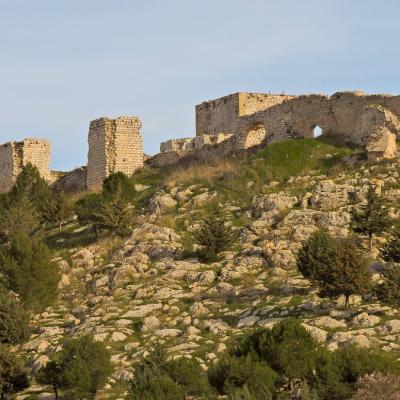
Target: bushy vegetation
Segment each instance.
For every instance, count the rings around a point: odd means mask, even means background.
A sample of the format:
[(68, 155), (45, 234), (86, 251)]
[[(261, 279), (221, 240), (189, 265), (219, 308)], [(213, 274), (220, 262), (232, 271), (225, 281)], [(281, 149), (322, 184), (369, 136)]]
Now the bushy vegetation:
[(55, 354), (51, 361), (41, 370), (38, 376), (38, 382), (51, 386), (55, 392), (56, 398), (58, 398), (60, 390), (71, 398), (84, 398), (88, 397), (95, 399), (98, 391), (105, 385), (113, 369), (109, 352), (103, 343), (94, 341), (92, 337), (88, 336), (83, 336), (77, 339), (71, 339), (64, 342), (62, 351)]
[(128, 398), (130, 400), (183, 400), (192, 395), (202, 396), (203, 399), (207, 399), (211, 394), (211, 389), (205, 375), (201, 370), (197, 362), (191, 359), (182, 358), (175, 360), (167, 360), (166, 353), (160, 347), (144, 359), (142, 363), (136, 366), (135, 371), (135, 377), (131, 384), (131, 392)]
[(130, 234), (134, 223), (134, 206), (132, 202), (135, 192), (131, 182), (128, 177), (121, 173), (117, 173), (108, 177), (104, 182), (102, 192), (90, 194), (77, 201), (75, 209), (79, 221), (83, 224), (91, 224), (97, 236), (102, 233), (109, 235), (125, 236)]
[(218, 260), (221, 252), (228, 250), (234, 245), (237, 240), (237, 235), (235, 231), (229, 223), (220, 205), (216, 204), (210, 208), (205, 218), (200, 221), (199, 228), (194, 232), (193, 237), (194, 241), (199, 247), (197, 253), (200, 259), (205, 262), (213, 262)]
[(230, 348), (227, 356), (221, 359), (209, 372), (210, 383), (217, 389), (219, 393), (231, 396), (236, 392), (235, 398), (258, 400), (264, 399), (293, 398), (284, 394), (301, 395), (295, 398), (308, 398), (301, 396), (307, 394), (309, 399), (330, 400), (339, 400), (350, 399), (357, 388), (357, 382), (362, 376), (375, 372), (380, 372), (384, 374), (400, 374), (398, 362), (394, 356), (388, 353), (350, 346), (342, 348), (332, 353), (320, 346), (297, 320), (286, 320), (275, 325), (271, 330), (259, 329), (246, 336), (237, 344)]
[(28, 380), (23, 368), (22, 364), (9, 350), (4, 344), (0, 344), (0, 399), (4, 400), (11, 399), (13, 394), (27, 387), (28, 387)]
[(0, 286), (0, 343), (10, 344), (13, 345), (22, 343), (28, 339), (30, 334), (29, 323), (29, 315), (17, 299), (13, 296), (4, 288)]
[(39, 312), (43, 310), (53, 302), (57, 295), (58, 282), (60, 278), (58, 269), (56, 265), (51, 259), (51, 255), (49, 250), (45, 244), (39, 239), (32, 239), (22, 233), (15, 237), (9, 246), (4, 246), (0, 247), (0, 271), (6, 278), (5, 283), (7, 288), (17, 293), (20, 297), (22, 302), (26, 308), (35, 312)]
[(353, 240), (337, 239), (322, 231), (318, 231), (312, 235), (299, 252), (297, 263), (298, 268), (305, 278), (309, 279), (318, 286), (322, 295), (335, 298), (341, 295), (345, 295), (347, 307), (350, 295), (356, 294), (361, 295), (366, 294), (371, 288), (371, 280), (370, 273), (368, 269), (368, 261), (363, 255), (355, 244)]

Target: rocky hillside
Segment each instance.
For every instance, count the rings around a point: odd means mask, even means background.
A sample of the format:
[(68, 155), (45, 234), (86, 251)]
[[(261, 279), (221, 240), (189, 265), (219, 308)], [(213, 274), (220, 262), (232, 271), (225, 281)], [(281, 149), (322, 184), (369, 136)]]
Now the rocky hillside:
[[(244, 159), (222, 160), (175, 167), (167, 171), (145, 170), (134, 176), (137, 217), (132, 235), (123, 239), (104, 238), (95, 241), (89, 227), (71, 221), (63, 230), (50, 233), (48, 241), (54, 249), (62, 276), (59, 295), (56, 304), (34, 319), (34, 333), (28, 342), (21, 346), (20, 352), (29, 360), (32, 371), (37, 371), (59, 347), (61, 338), (89, 333), (111, 348), (115, 371), (99, 398), (108, 399), (122, 398), (133, 373), (133, 365), (158, 343), (163, 344), (172, 356), (196, 357), (204, 371), (225, 351), (228, 340), (257, 326), (270, 327), (281, 319), (292, 317), (299, 318), (317, 340), (333, 350), (349, 342), (364, 347), (377, 347), (396, 353), (400, 346), (400, 317), (398, 310), (358, 296), (351, 296), (351, 308), (343, 309), (344, 299), (330, 300), (319, 297), (317, 288), (299, 274), (296, 267), (296, 254), (304, 242), (318, 229), (325, 229), (334, 236), (345, 237), (351, 234), (349, 227), (351, 210), (364, 202), (370, 185), (384, 198), (393, 218), (399, 218), (400, 187), (399, 182), (400, 163), (399, 159), (373, 164), (366, 161), (361, 151), (314, 139), (276, 143)], [(209, 264), (201, 263), (195, 256), (192, 236), (206, 208), (220, 203), (240, 236), (239, 244), (232, 250), (224, 253), (221, 261)], [(363, 247), (370, 257), (374, 280), (380, 280), (380, 256), (378, 246), (369, 251), (366, 238)], [(28, 394), (41, 393), (40, 398), (46, 398), (46, 390), (36, 384), (18, 398), (26, 398)], [(376, 237), (375, 244), (384, 243), (386, 237)]]

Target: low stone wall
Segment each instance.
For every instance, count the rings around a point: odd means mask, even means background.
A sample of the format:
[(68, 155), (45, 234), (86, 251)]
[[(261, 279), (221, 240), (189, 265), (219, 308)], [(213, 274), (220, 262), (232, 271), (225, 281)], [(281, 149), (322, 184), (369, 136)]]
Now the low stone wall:
[(83, 192), (87, 190), (86, 184), (87, 178), (87, 170), (86, 166), (82, 166), (71, 171), (64, 173), (60, 173), (54, 172), (54, 181), (53, 186), (57, 189), (69, 194), (74, 193), (78, 193)]

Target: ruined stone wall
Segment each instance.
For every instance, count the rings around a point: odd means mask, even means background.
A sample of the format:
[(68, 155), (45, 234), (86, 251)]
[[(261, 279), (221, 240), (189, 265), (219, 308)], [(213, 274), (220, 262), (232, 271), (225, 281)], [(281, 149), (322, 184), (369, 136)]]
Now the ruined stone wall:
[(0, 146), (0, 192), (7, 192), (11, 189), (23, 167), (29, 163), (37, 167), (42, 177), (50, 183), (52, 176), (49, 168), (51, 145), (46, 139), (26, 139), (20, 142), (9, 142)]
[(87, 186), (88, 190), (93, 190), (101, 188), (104, 179), (111, 174), (117, 172), (122, 172), (128, 175), (132, 175), (135, 171), (143, 166), (143, 144), (140, 132), (141, 124), (139, 118), (133, 117), (121, 117), (114, 119), (104, 117), (93, 121), (90, 123), (88, 139), (89, 146), (87, 172)]
[[(212, 152), (217, 155), (239, 152), (257, 146), (280, 140), (296, 138), (309, 138), (314, 136), (314, 127), (319, 126), (322, 130), (322, 134), (338, 136), (345, 141), (365, 148), (369, 157), (377, 159), (393, 157), (396, 151), (396, 138), (400, 139), (400, 97), (382, 94), (369, 95), (357, 92), (338, 92), (331, 96), (317, 94), (297, 96), (255, 94), (251, 93), (238, 93), (208, 102), (203, 103), (196, 107), (196, 137), (169, 141), (161, 147), (162, 152), (170, 152), (170, 154), (157, 155), (155, 159), (158, 165), (174, 163), (177, 159), (195, 154), (190, 152), (197, 151)], [(211, 131), (215, 134), (206, 134)]]
[(65, 173), (52, 171), (54, 177), (53, 182), (54, 180), (53, 187), (55, 188), (69, 194), (74, 193), (78, 193), (86, 191), (87, 171), (86, 165), (82, 167), (79, 167)]
[(238, 124), (236, 134), (240, 136), (246, 135), (257, 126), (262, 127), (265, 131), (265, 142), (295, 138), (302, 138), (313, 137), (313, 129), (317, 126), (321, 127), (323, 134), (339, 136), (356, 145), (365, 146), (370, 142), (376, 133), (376, 119), (378, 115), (371, 116), (366, 123), (365, 114), (371, 115), (370, 107), (383, 107), (387, 112), (381, 119), (382, 127), (387, 126), (392, 133), (399, 136), (400, 128), (397, 121), (400, 114), (400, 96), (378, 95), (366, 95), (361, 92), (340, 92), (331, 96), (317, 95), (300, 96), (277, 105), (250, 115), (241, 117)]
[(224, 133), (231, 134), (236, 132), (240, 117), (251, 114), (257, 111), (264, 110), (288, 100), (292, 99), (296, 96), (242, 92), (238, 92), (215, 100), (204, 102), (196, 106), (196, 136), (208, 134), (212, 135), (219, 133)]

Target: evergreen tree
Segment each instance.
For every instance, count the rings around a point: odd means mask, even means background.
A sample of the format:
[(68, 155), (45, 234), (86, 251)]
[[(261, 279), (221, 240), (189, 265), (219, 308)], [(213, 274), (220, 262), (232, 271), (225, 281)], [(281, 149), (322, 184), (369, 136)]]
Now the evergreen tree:
[(82, 225), (87, 224), (93, 224), (96, 220), (96, 214), (99, 213), (101, 207), (104, 200), (101, 193), (91, 193), (78, 200), (75, 204), (75, 213), (77, 216), (79, 221)]
[(396, 225), (396, 228), (392, 231), (392, 235), (388, 241), (382, 249), (382, 257), (384, 261), (389, 262), (400, 263), (400, 227)]
[(388, 215), (388, 209), (386, 208), (382, 197), (378, 196), (374, 190), (370, 188), (367, 194), (367, 204), (361, 207), (360, 211), (353, 210), (352, 215), (351, 226), (354, 232), (368, 236), (370, 249), (372, 249), (373, 241), (373, 236), (376, 234), (380, 234), (386, 232), (389, 228), (392, 222)]
[(0, 272), (6, 277), (6, 281), (8, 288), (20, 295), (22, 302), (26, 308), (35, 312), (39, 312), (43, 310), (53, 302), (57, 295), (58, 282), (60, 277), (56, 264), (52, 261), (50, 252), (46, 245), (41, 241), (37, 239), (33, 240), (22, 234), (14, 238), (9, 249), (3, 246), (0, 250)]
[(215, 206), (210, 210), (206, 216), (200, 223), (200, 227), (194, 233), (193, 238), (195, 243), (201, 247), (198, 251), (198, 255), (201, 260), (207, 262), (213, 262), (218, 260), (220, 253), (229, 249), (234, 245), (237, 240), (237, 235), (233, 228), (228, 223), (225, 215), (220, 206)]
[(102, 195), (107, 199), (111, 199), (115, 193), (119, 190), (121, 191), (122, 195), (127, 201), (131, 201), (134, 199), (136, 192), (133, 185), (131, 180), (128, 176), (121, 172), (117, 172), (112, 174), (105, 179), (103, 183)]
[(383, 282), (375, 287), (375, 291), (378, 299), (386, 303), (394, 305), (398, 307), (400, 306), (400, 264), (390, 263), (384, 268), (383, 274)]
[(133, 205), (127, 201), (120, 186), (118, 186), (115, 192), (108, 201), (106, 198), (101, 205), (98, 211), (94, 213), (94, 221), (93, 221), (96, 231), (106, 231), (108, 234), (120, 236), (126, 236), (131, 233), (134, 219)]
[(0, 217), (0, 228), (1, 234), (4, 239), (9, 241), (16, 237), (17, 235), (24, 234), (31, 237), (38, 235), (41, 229), (40, 216), (36, 208), (25, 193), (22, 193), (14, 200)]
[(95, 400), (98, 391), (106, 384), (107, 380), (113, 369), (110, 354), (105, 345), (101, 342), (97, 342), (90, 336), (83, 336), (77, 339), (70, 339), (64, 342), (62, 351), (56, 354), (47, 366), (39, 373), (38, 378), (41, 383), (51, 386), (54, 390), (57, 398), (60, 389), (64, 390), (70, 398), (85, 398), (88, 396)]
[(0, 399), (5, 400), (10, 399), (13, 394), (19, 391), (28, 387), (28, 380), (26, 375), (21, 364), (9, 350), (6, 345), (0, 344)]
[(48, 201), (47, 206), (43, 214), (44, 219), (49, 223), (56, 224), (59, 228), (61, 230), (63, 222), (65, 222), (68, 218), (72, 216), (73, 212), (73, 208), (72, 204), (62, 190), (58, 190), (53, 192), (53, 197)]
[(128, 400), (141, 400), (145, 399), (152, 400), (183, 400), (192, 396), (199, 396), (203, 399), (210, 399), (210, 386), (205, 375), (201, 370), (198, 364), (195, 360), (183, 358), (175, 360), (167, 360), (166, 354), (161, 348), (157, 347), (154, 351), (139, 364), (135, 368), (134, 378), (131, 383), (131, 392)]
[(327, 233), (319, 231), (313, 234), (303, 247), (299, 252), (297, 262), (298, 268), (305, 278), (309, 279), (319, 287), (322, 295), (328, 297), (336, 297), (343, 294), (346, 299), (346, 306), (347, 308), (350, 295), (357, 294), (361, 295), (367, 293), (371, 286), (371, 277), (368, 268), (368, 262), (358, 249), (352, 240), (341, 240), (332, 238)]
[(41, 216), (43, 214), (48, 203), (53, 196), (48, 184), (43, 177), (41, 177), (38, 169), (30, 163), (27, 163), (22, 169), (16, 180), (16, 182), (10, 193), (11, 202), (17, 201), (22, 196), (27, 196)]
[(0, 343), (4, 343), (13, 345), (21, 343), (27, 340), (30, 336), (29, 321), (29, 316), (28, 314), (15, 297), (8, 293), (6, 289), (0, 287)]

